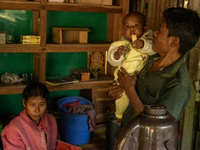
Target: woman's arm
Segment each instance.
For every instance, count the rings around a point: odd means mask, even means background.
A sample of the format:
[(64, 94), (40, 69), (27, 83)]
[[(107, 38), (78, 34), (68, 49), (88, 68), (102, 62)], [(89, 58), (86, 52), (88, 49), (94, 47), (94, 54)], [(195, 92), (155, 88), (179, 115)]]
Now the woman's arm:
[(26, 149), (24, 143), (22, 141), (21, 137), (18, 133), (12, 126), (8, 125), (3, 129), (3, 130), (1, 134), (1, 138), (3, 145), (3, 149), (6, 150), (24, 150)]
[(125, 92), (128, 98), (129, 98), (129, 102), (130, 102), (135, 114), (139, 114), (142, 110), (143, 112), (144, 106), (137, 93), (135, 89), (135, 85), (137, 80), (137, 71), (134, 72), (133, 76), (131, 76), (127, 73), (123, 67), (121, 67), (121, 71), (118, 72), (118, 82), (119, 82), (121, 87)]

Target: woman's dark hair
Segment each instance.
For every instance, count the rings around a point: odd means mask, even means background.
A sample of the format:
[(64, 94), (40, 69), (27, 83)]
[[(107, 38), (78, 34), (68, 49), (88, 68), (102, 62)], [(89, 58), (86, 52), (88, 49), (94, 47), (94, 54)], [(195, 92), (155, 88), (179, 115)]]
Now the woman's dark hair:
[(49, 97), (49, 92), (47, 88), (43, 83), (37, 82), (32, 82), (28, 84), (25, 88), (23, 92), (23, 99), (25, 99), (25, 104), (28, 99), (29, 98), (34, 97), (41, 96), (41, 97), (46, 99), (47, 102)]
[(164, 11), (163, 14), (164, 20), (166, 24), (166, 26), (169, 31), (168, 37), (173, 36), (178, 37), (180, 41), (180, 45), (179, 52), (182, 56), (183, 55), (188, 51), (194, 47), (198, 40), (200, 35), (200, 19), (197, 12), (193, 11), (194, 10), (187, 9), (180, 7), (176, 7), (178, 8), (170, 8)]

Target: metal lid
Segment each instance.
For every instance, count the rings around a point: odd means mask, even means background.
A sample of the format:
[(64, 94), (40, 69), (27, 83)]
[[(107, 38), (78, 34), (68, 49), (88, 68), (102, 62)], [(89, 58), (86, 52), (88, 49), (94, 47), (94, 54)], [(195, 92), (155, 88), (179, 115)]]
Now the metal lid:
[(154, 104), (156, 105), (144, 105), (144, 112), (151, 115), (165, 115), (167, 112), (166, 106), (158, 104)]

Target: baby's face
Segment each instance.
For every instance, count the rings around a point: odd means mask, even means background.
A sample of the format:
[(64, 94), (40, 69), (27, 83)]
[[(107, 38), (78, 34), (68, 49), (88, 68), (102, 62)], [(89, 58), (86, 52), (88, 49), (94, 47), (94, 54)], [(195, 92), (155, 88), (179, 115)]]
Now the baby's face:
[(123, 32), (127, 39), (130, 39), (128, 40), (132, 41), (132, 35), (136, 35), (138, 40), (143, 34), (144, 32), (144, 25), (143, 25), (141, 20), (140, 17), (139, 17), (136, 15), (131, 15), (124, 19), (124, 25)]

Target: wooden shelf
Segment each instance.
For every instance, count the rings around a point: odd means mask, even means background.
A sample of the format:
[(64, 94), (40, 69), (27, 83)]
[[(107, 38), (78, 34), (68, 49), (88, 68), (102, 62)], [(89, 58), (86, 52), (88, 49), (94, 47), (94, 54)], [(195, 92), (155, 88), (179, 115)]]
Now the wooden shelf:
[(44, 48), (40, 47), (40, 45), (34, 44), (36, 45), (24, 44), (1, 44), (0, 47), (0, 53), (39, 53), (44, 52), (48, 53), (63, 52), (81, 52), (98, 51), (107, 51), (109, 48), (110, 44), (46, 44), (46, 47)]
[(59, 86), (53, 86), (55, 87), (46, 84), (50, 92), (51, 91), (57, 91), (72, 90), (79, 90), (79, 89), (81, 90), (86, 89), (101, 88), (108, 88), (111, 84), (114, 81), (110, 80), (108, 81), (96, 81), (80, 82), (72, 84), (61, 85)]
[(47, 44), (44, 52), (82, 52), (97, 51), (107, 51), (109, 48), (110, 44)]
[(91, 12), (108, 13), (121, 13), (122, 11), (122, 7), (120, 6), (114, 6), (98, 5), (81, 4), (59, 3), (53, 3), (47, 2), (46, 9), (46, 10), (51, 11), (67, 11), (65, 10), (72, 12)]
[(19, 83), (10, 85), (6, 85), (1, 83), (0, 86), (0, 95), (15, 94), (22, 94), (23, 91), (26, 85), (22, 83)]
[[(78, 82), (78, 83), (62, 85), (58, 86), (53, 86), (55, 87), (46, 84), (47, 88), (52, 92), (53, 91), (57, 91), (72, 90), (85, 89), (102, 88), (106, 88), (110, 86), (112, 82), (112, 80), (107, 80), (109, 81), (96, 81), (82, 82)], [(27, 84), (19, 83), (17, 84), (10, 85), (0, 84), (0, 95), (15, 94), (22, 94), (23, 91), (26, 85)]]
[(44, 5), (39, 2), (21, 1), (0, 1), (0, 9), (15, 10), (39, 10), (56, 11), (62, 11), (79, 12), (91, 12), (108, 13), (121, 13), (122, 11), (122, 7), (120, 6), (114, 6), (98, 5), (80, 4), (61, 3), (53, 3), (47, 2), (47, 4), (44, 4)]
[(37, 53), (42, 52), (43, 49), (41, 48), (39, 44), (33, 44), (35, 45), (27, 44), (1, 44), (0, 47), (0, 53)]
[(0, 1), (0, 9), (15, 10), (41, 10), (42, 8), (40, 2), (36, 2), (24, 1)]

